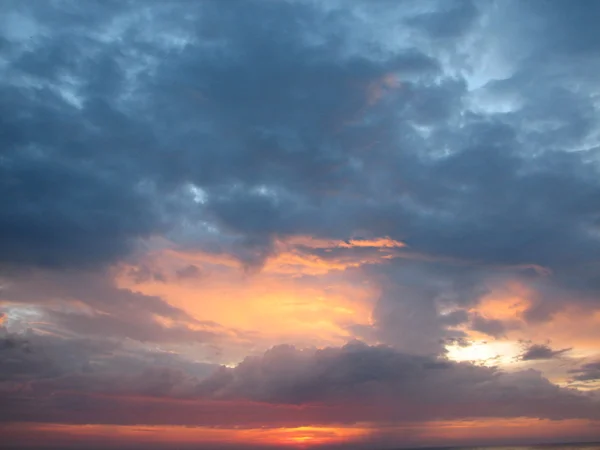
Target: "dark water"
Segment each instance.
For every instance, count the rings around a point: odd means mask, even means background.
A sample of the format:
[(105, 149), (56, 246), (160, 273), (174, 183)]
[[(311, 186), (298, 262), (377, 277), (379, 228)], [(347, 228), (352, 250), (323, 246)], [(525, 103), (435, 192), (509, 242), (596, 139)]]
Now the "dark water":
[(446, 449), (448, 450), (600, 450), (600, 443), (583, 443), (579, 444), (554, 444), (523, 446), (497, 446), (475, 447), (456, 447)]

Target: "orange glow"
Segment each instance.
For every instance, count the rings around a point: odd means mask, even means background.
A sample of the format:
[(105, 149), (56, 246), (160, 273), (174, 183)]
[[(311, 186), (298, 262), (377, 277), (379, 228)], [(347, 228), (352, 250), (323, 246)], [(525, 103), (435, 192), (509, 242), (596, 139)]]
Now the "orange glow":
[[(514, 282), (510, 282), (502, 289), (497, 290), (484, 297), (479, 305), (473, 310), (487, 318), (519, 323), (522, 325), (513, 329), (508, 329), (506, 338), (511, 341), (526, 340), (541, 343), (546, 342), (551, 336), (553, 345), (562, 348), (573, 347), (574, 351), (569, 354), (573, 356), (586, 356), (597, 354), (600, 343), (600, 311), (591, 312), (587, 309), (576, 306), (568, 307), (555, 313), (550, 320), (537, 323), (523, 323), (523, 314), (532, 304), (532, 300), (538, 294), (527, 286)], [(470, 337), (477, 339), (488, 339), (485, 335), (469, 330)]]
[(264, 270), (271, 273), (288, 274), (292, 276), (297, 277), (304, 275), (323, 275), (335, 270), (343, 270), (353, 267), (358, 267), (368, 261), (364, 260), (350, 261), (328, 261), (313, 255), (305, 255), (289, 252), (282, 253), (271, 259), (265, 265)]
[[(298, 236), (284, 240), (280, 240), (276, 244), (277, 251), (274, 256), (267, 261), (263, 270), (270, 273), (288, 274), (293, 276), (310, 275), (323, 275), (333, 271), (342, 271), (348, 268), (357, 267), (367, 263), (377, 263), (394, 255), (393, 249), (405, 248), (405, 244), (387, 237), (372, 239), (350, 239), (346, 241), (334, 240), (315, 239), (305, 236)], [(350, 249), (361, 248), (374, 250), (371, 254), (358, 257), (354, 256), (331, 258), (325, 259), (314, 254), (299, 251), (298, 247), (323, 250), (329, 252), (335, 249)]]
[(179, 445), (188, 446), (214, 444), (225, 444), (299, 447), (341, 443), (356, 440), (370, 431), (366, 428), (307, 427), (285, 428), (225, 428), (166, 426), (148, 426), (142, 425), (132, 426), (110, 425), (81, 425), (42, 423), (18, 423), (9, 425), (0, 425), (3, 436), (11, 441), (29, 445), (39, 444), (40, 441), (76, 445), (83, 442), (107, 445), (137, 444), (156, 445)]
[(381, 239), (367, 240), (357, 240), (353, 239), (347, 242), (343, 242), (338, 245), (343, 248), (364, 247), (390, 248), (396, 248), (403, 247), (406, 245), (398, 241), (393, 240), (389, 238), (379, 238)]
[(386, 248), (405, 247), (405, 244), (399, 241), (394, 240), (388, 237), (383, 237), (371, 239), (359, 239), (355, 238), (345, 241), (335, 240), (319, 239), (306, 236), (294, 236), (279, 242), (282, 244), (292, 246), (297, 246), (299, 245), (311, 248), (332, 248), (339, 247), (343, 248), (364, 247)]
[(248, 277), (237, 274), (229, 274), (229, 276), (216, 276), (212, 279), (183, 284), (145, 283), (135, 285), (127, 284), (126, 280), (119, 281), (122, 285), (148, 295), (159, 295), (173, 305), (181, 308), (199, 320), (212, 320), (227, 328), (250, 331), (259, 331), (264, 338), (301, 339), (308, 334), (315, 343), (344, 343), (349, 335), (343, 326), (355, 323), (369, 323), (371, 307), (372, 289), (367, 286), (353, 288), (341, 285), (320, 286), (301, 283), (292, 279), (278, 279), (264, 274)]
[(544, 341), (548, 336), (552, 336), (552, 343), (557, 346), (564, 347), (573, 347), (573, 351), (569, 353), (572, 356), (584, 356), (597, 355), (600, 347), (600, 312), (596, 311), (591, 313), (587, 310), (575, 307), (570, 307), (556, 313), (550, 321), (537, 324), (530, 326), (527, 331), (527, 335), (523, 334), (523, 338), (527, 338), (539, 341)]
[[(249, 274), (242, 271), (237, 263), (230, 259), (208, 255), (200, 252), (185, 253), (168, 250), (158, 251), (151, 257), (152, 265), (172, 274), (177, 268), (192, 264), (202, 268), (205, 275), (196, 279), (157, 281), (152, 279), (137, 283), (126, 275), (130, 267), (122, 267), (116, 273), (117, 286), (150, 295), (160, 296), (172, 305), (182, 309), (199, 321), (213, 321), (230, 330), (258, 333), (253, 339), (255, 344), (262, 339), (263, 347), (281, 341), (303, 345), (340, 345), (353, 337), (347, 328), (351, 324), (370, 324), (372, 307), (378, 293), (377, 288), (354, 277), (346, 280), (342, 272), (347, 268), (359, 266), (363, 261), (349, 259), (345, 261), (329, 261), (307, 253), (295, 252), (293, 246), (305, 243), (319, 249), (323, 244), (327, 248), (374, 247), (375, 254), (370, 260), (378, 258), (403, 244), (386, 238), (368, 241), (359, 240), (341, 241), (314, 241), (300, 238), (291, 243), (278, 243), (282, 250), (267, 262), (260, 272)], [(328, 277), (333, 270), (337, 272), (336, 278)], [(165, 319), (160, 319), (164, 326), (169, 325)]]
[(144, 445), (150, 447), (195, 447), (212, 444), (240, 447), (245, 445), (281, 448), (306, 448), (337, 444), (364, 443), (367, 448), (374, 444), (387, 447), (396, 447), (417, 442), (426, 445), (455, 444), (474, 444), (495, 442), (544, 439), (549, 440), (591, 440), (600, 438), (600, 422), (578, 419), (556, 421), (524, 418), (507, 419), (491, 418), (472, 420), (440, 421), (391, 425), (381, 428), (376, 428), (367, 424), (345, 427), (310, 426), (286, 428), (224, 428), (138, 425), (132, 426), (110, 425), (80, 425), (41, 423), (16, 423), (0, 425), (0, 431), (5, 441), (24, 446), (33, 446), (42, 442), (74, 448), (86, 444), (100, 444), (106, 448), (128, 445)]
[(556, 421), (544, 419), (524, 418), (505, 419), (501, 418), (436, 422), (429, 423), (421, 431), (424, 440), (432, 443), (443, 442), (467, 442), (482, 443), (506, 440), (510, 442), (516, 442), (531, 439), (541, 439), (550, 440), (557, 439), (566, 441), (594, 439), (600, 437), (600, 423), (596, 421), (577, 419), (573, 419)]
[(271, 431), (271, 442), (283, 445), (307, 445), (311, 446), (318, 445), (339, 443), (351, 441), (367, 434), (369, 430), (365, 428), (348, 428), (318, 427), (313, 426), (309, 427), (287, 428), (275, 429)]
[(519, 319), (531, 303), (531, 299), (533, 295), (532, 291), (525, 286), (515, 282), (509, 282), (503, 289), (494, 291), (483, 298), (481, 303), (477, 308), (478, 312), (488, 318), (503, 320), (514, 320)]
[[(342, 271), (348, 268), (361, 266), (366, 263), (372, 263), (381, 262), (386, 259), (397, 254), (393, 250), (404, 248), (405, 244), (387, 237), (371, 239), (350, 239), (346, 241), (338, 240), (315, 239), (307, 236), (296, 236), (274, 242), (275, 250), (272, 255), (261, 269), (263, 272), (283, 274), (296, 276), (307, 275), (322, 275), (334, 271)], [(152, 258), (167, 264), (179, 261), (202, 266), (209, 266), (234, 269), (242, 269), (241, 263), (231, 256), (211, 254), (199, 251), (191, 252), (176, 251), (168, 247), (154, 253)], [(307, 249), (322, 250), (327, 252), (337, 249), (350, 249), (361, 248), (374, 250), (370, 254), (359, 257), (351, 255), (325, 259), (316, 255), (301, 251), (302, 248)]]

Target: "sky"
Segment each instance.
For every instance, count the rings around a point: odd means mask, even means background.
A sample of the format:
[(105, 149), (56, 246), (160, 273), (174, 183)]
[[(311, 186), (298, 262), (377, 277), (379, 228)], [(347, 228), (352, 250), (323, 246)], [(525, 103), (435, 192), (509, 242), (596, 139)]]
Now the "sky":
[(0, 0), (0, 429), (2, 449), (205, 449), (388, 448), (600, 440), (600, 79), (600, 2), (549, 0), (172, 0)]

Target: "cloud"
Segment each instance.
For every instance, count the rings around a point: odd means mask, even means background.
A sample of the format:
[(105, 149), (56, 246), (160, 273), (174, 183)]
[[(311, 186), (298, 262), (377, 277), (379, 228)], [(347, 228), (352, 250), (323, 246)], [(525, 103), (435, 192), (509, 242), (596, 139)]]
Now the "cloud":
[[(177, 355), (157, 353), (129, 353), (118, 343), (49, 339), (30, 333), (27, 338), (31, 345), (31, 352), (24, 352), (18, 345), (1, 350), (11, 354), (3, 359), (2, 403), (14, 407), (10, 414), (0, 414), (0, 420), (45, 421), (72, 423), (150, 424), (189, 424), (213, 426), (252, 426), (268, 419), (271, 426), (279, 425), (375, 422), (388, 424), (426, 420), (450, 420), (477, 417), (534, 417), (554, 420), (572, 418), (598, 419), (598, 400), (589, 395), (554, 385), (533, 370), (507, 373), (493, 369), (431, 357), (412, 355), (383, 346), (369, 346), (355, 341), (342, 347), (300, 350), (292, 346), (277, 346), (260, 355), (247, 358), (234, 368), (189, 363)], [(14, 340), (20, 337), (4, 336)]]
[(129, 345), (114, 337), (92, 339), (71, 337), (67, 338), (49, 334), (42, 334), (29, 330), (23, 333), (13, 333), (0, 329), (0, 346), (2, 375), (0, 381), (0, 395), (7, 397), (20, 392), (35, 397), (36, 393), (49, 393), (65, 391), (90, 394), (99, 392), (126, 395), (179, 396), (181, 392), (188, 392), (192, 389), (184, 389), (186, 383), (193, 387), (199, 379), (208, 375), (219, 366), (206, 363), (194, 363), (174, 352), (142, 349)]
[(225, 329), (215, 322), (198, 320), (183, 310), (170, 304), (161, 297), (141, 294), (132, 290), (116, 287), (112, 272), (54, 271), (35, 270), (21, 273), (13, 273), (10, 284), (0, 293), (0, 299), (7, 304), (7, 309), (23, 307), (31, 309), (44, 320), (32, 326), (48, 331), (74, 333), (81, 336), (97, 337), (110, 336), (114, 338), (127, 338), (142, 342), (183, 343), (204, 343), (215, 342), (235, 336), (235, 331)]
[(372, 342), (376, 341), (385, 343), (407, 352), (431, 355), (439, 355), (445, 353), (448, 342), (465, 339), (467, 324), (471, 318), (468, 310), (478, 304), (482, 298), (498, 285), (502, 285), (505, 274), (499, 274), (484, 267), (479, 267), (466, 264), (417, 258), (409, 258), (394, 258), (384, 265), (373, 264), (367, 265), (364, 269), (369, 279), (378, 283), (380, 287), (380, 294), (372, 314), (372, 324), (369, 328), (357, 331), (357, 335)]
[(187, 266), (177, 270), (176, 273), (177, 277), (180, 279), (199, 278), (202, 274), (201, 270), (195, 265), (191, 264)]
[(533, 344), (525, 348), (524, 352), (518, 358), (523, 361), (542, 360), (547, 360), (556, 358), (571, 350), (572, 349), (568, 348), (557, 350), (553, 350), (549, 345), (539, 344)]
[[(11, 51), (9, 76), (2, 89), (6, 111), (17, 108), (28, 112), (3, 124), (7, 149), (3, 196), (23, 199), (6, 216), (3, 245), (6, 262), (45, 265), (101, 263), (123, 256), (138, 238), (166, 230), (165, 225), (175, 223), (163, 214), (170, 210), (178, 215), (195, 216), (180, 209), (184, 202), (188, 210), (194, 203), (180, 194), (191, 183), (209, 192), (203, 215), (230, 231), (244, 234), (250, 247), (268, 245), (269, 234), (296, 230), (293, 210), (304, 210), (297, 198), (284, 199), (289, 188), (318, 192), (346, 182), (344, 178), (354, 172), (331, 129), (364, 106), (368, 83), (388, 73), (432, 73), (438, 69), (434, 60), (414, 51), (377, 61), (357, 56), (346, 60), (333, 43), (346, 24), (341, 10), (329, 16), (314, 5), (288, 2), (270, 3), (255, 2), (250, 6), (271, 19), (268, 32), (247, 19), (236, 2), (226, 6), (218, 2), (207, 2), (188, 11), (198, 23), (219, 24), (204, 28), (183, 28), (176, 32), (161, 20), (163, 9), (178, 15), (178, 7), (96, 5), (94, 19), (69, 4), (45, 14), (47, 7), (26, 7), (17, 13), (38, 29), (48, 26), (64, 30), (43, 40), (38, 37), (24, 44), (13, 36), (7, 36)], [(328, 28), (332, 46), (307, 46), (313, 23), (331, 19)], [(117, 16), (125, 23), (121, 42), (116, 36), (101, 38)], [(274, 187), (284, 198), (273, 198), (247, 188)], [(17, 83), (17, 78), (37, 80), (39, 88), (22, 89)], [(218, 59), (211, 54), (210, 46), (224, 43), (226, 49)], [(228, 139), (220, 139), (219, 150), (213, 145), (228, 126), (236, 130)], [(177, 37), (187, 44), (177, 56), (171, 53)], [(158, 26), (165, 34), (154, 38), (146, 32)], [(202, 101), (190, 103), (190, 91), (200, 92)], [(152, 73), (151, 77), (129, 78), (129, 74)], [(186, 123), (199, 124), (192, 136)], [(288, 39), (272, 41), (272, 36), (286, 34)], [(198, 62), (206, 58), (207, 64), (199, 71)], [(85, 22), (90, 26), (87, 34), (79, 25)], [(118, 153), (101, 151), (107, 147), (119, 149)], [(239, 187), (220, 185), (223, 179)], [(198, 153), (194, 141), (206, 149)], [(26, 210), (25, 203), (37, 206)]]
[(600, 379), (600, 362), (592, 362), (584, 364), (578, 368), (570, 371), (573, 376), (573, 380), (578, 381), (594, 381)]
[(468, 314), (465, 310), (459, 309), (443, 315), (442, 319), (444, 323), (449, 326), (455, 326), (463, 324), (469, 320)]
[[(15, 419), (83, 422), (132, 421), (123, 404), (150, 422), (197, 419), (214, 426), (236, 401), (272, 420), (339, 421), (460, 418), (468, 416), (597, 417), (591, 397), (555, 386), (534, 371), (508, 373), (445, 361), (446, 345), (482, 332), (499, 340), (532, 332), (568, 310), (591, 315), (600, 308), (600, 204), (598, 95), (598, 48), (597, 6), (589, 2), (505, 2), (433, 0), (418, 8), (405, 2), (210, 0), (195, 3), (91, 1), (85, 8), (75, 1), (3, 2), (0, 23), (0, 203), (1, 326), (34, 329), (25, 342), (10, 334), (2, 342), (8, 376), (35, 381), (41, 393), (27, 392), (10, 397)], [(349, 333), (390, 347), (349, 346), (316, 351), (281, 346), (203, 382), (188, 373), (179, 359), (175, 368), (144, 368), (121, 379), (116, 363), (112, 374), (86, 370), (114, 357), (106, 338), (140, 346), (211, 346), (243, 341), (258, 352), (259, 336), (227, 328), (170, 303), (170, 298), (136, 292), (148, 285), (192, 285), (196, 277), (211, 278), (200, 261), (162, 267), (151, 259), (165, 247), (180, 254), (200, 254), (219, 265), (221, 286), (234, 279), (227, 270), (242, 268), (248, 280), (261, 270), (274, 279), (290, 279), (320, 287), (307, 294), (312, 300), (341, 280), (349, 286), (368, 286), (370, 315), (336, 311), (335, 334)], [(515, 284), (523, 288), (502, 301), (523, 305), (517, 312), (483, 307), (486, 299)], [(521, 353), (521, 360), (553, 359), (567, 350), (532, 344)], [(128, 394), (152, 397), (181, 409), (171, 420), (146, 398), (132, 401)], [(332, 324), (317, 316), (336, 304), (309, 312), (311, 337)], [(63, 340), (63, 351), (38, 351), (41, 332)], [(570, 375), (579, 382), (596, 378), (595, 363), (584, 364)], [(276, 298), (285, 317), (299, 317), (291, 300)], [(132, 285), (128, 290), (115, 282), (115, 270), (125, 267)], [(211, 310), (199, 287), (192, 297), (196, 311)], [(343, 397), (375, 402), (361, 411), (342, 402)], [(184, 393), (198, 396), (200, 406), (173, 401)], [(224, 308), (240, 315), (233, 299), (223, 297)], [(312, 404), (331, 401), (333, 410)], [(206, 417), (213, 406), (223, 414)], [(240, 411), (234, 420), (249, 423)], [(188, 348), (187, 359), (200, 358)]]
[[(344, 241), (366, 230), (366, 240), (386, 236), (420, 254), (493, 266), (534, 264), (552, 272), (548, 286), (578, 293), (576, 301), (595, 306), (597, 269), (589, 267), (598, 251), (596, 211), (600, 187), (593, 155), (596, 111), (591, 97), (593, 81), (580, 79), (594, 63), (561, 49), (568, 44), (585, 53), (576, 36), (593, 32), (578, 6), (564, 15), (557, 3), (541, 12), (531, 5), (506, 4), (493, 13), (490, 3), (433, 2), (427, 11), (391, 4), (385, 9), (360, 1), (347, 6), (309, 2), (205, 2), (183, 11), (180, 5), (94, 3), (93, 14), (70, 4), (6, 6), (31, 32), (26, 40), (10, 26), (4, 33), (7, 61), (0, 93), (7, 118), (1, 125), (5, 148), (0, 195), (11, 200), (0, 221), (3, 264), (73, 267), (105, 265), (122, 259), (150, 236), (165, 235), (179, 243), (231, 254), (249, 267), (260, 268), (277, 252), (277, 240), (300, 235)], [(513, 39), (529, 36), (525, 18), (533, 16), (563, 39), (558, 47), (536, 35), (509, 61), (506, 55)], [(493, 70), (483, 74), (480, 62), (482, 51), (471, 43), (484, 36)], [(383, 23), (402, 23), (397, 36), (391, 36)], [(248, 9), (267, 19), (261, 25), (249, 19)], [(501, 98), (513, 99), (510, 106), (497, 110)], [(501, 30), (511, 22), (511, 39)], [(561, 62), (547, 55), (554, 48)]]
[(500, 320), (494, 319), (489, 319), (477, 313), (473, 313), (471, 320), (471, 329), (485, 334), (491, 336), (495, 338), (499, 338), (504, 337), (507, 330), (507, 326)]
[[(249, 399), (262, 402), (290, 404), (335, 403), (361, 404), (364, 409), (381, 408), (390, 420), (421, 420), (463, 418), (475, 416), (498, 417), (529, 416), (559, 419), (585, 414), (596, 418), (597, 401), (570, 390), (557, 387), (533, 370), (505, 373), (493, 369), (428, 357), (412, 355), (396, 351), (388, 347), (372, 347), (359, 343), (350, 343), (343, 347), (318, 350), (299, 350), (290, 346), (275, 347), (261, 356), (247, 358), (234, 369), (224, 368), (199, 384), (199, 393), (218, 399)], [(561, 412), (551, 405), (562, 404)]]
[(166, 278), (164, 274), (158, 271), (153, 270), (148, 266), (143, 264), (136, 267), (131, 268), (128, 272), (128, 276), (136, 283), (142, 283), (150, 281), (165, 282)]

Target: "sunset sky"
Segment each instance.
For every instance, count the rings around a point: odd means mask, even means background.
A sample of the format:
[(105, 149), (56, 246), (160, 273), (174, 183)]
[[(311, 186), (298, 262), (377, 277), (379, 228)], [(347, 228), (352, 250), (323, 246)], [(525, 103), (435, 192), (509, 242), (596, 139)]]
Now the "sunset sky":
[(388, 448), (600, 440), (600, 5), (600, 1), (532, 0), (0, 0), (0, 447), (30, 449), (204, 449)]

